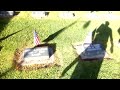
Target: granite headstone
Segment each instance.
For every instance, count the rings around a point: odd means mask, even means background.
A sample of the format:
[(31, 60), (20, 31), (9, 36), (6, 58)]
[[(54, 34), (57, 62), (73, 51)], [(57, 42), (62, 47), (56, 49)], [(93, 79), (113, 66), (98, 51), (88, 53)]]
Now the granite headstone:
[(14, 15), (14, 11), (0, 11), (0, 17), (10, 17)]
[(75, 13), (74, 13), (70, 11), (65, 11), (61, 13), (60, 16), (60, 17), (65, 18), (71, 18), (75, 17)]
[(41, 47), (29, 48), (25, 49), (23, 55), (24, 53), (23, 57), (23, 61), (22, 65), (24, 66), (25, 65), (41, 64), (52, 63), (54, 62), (53, 56), (53, 52), (51, 48), (47, 46), (43, 46), (45, 47)]
[(32, 11), (32, 17), (37, 18), (35, 19), (40, 19), (44, 17), (48, 16), (49, 13), (45, 11)]
[(102, 45), (98, 43), (98, 44), (84, 43), (76, 43), (78, 44), (74, 44), (73, 46), (76, 50), (77, 54), (80, 55), (81, 59), (84, 60), (98, 59), (102, 60), (104, 58), (108, 59), (112, 59), (112, 57), (108, 54), (106, 50), (104, 50)]
[[(87, 44), (84, 44), (84, 51), (80, 55), (82, 59), (97, 59), (97, 58), (104, 58), (105, 55), (105, 50), (103, 50), (100, 44), (88, 44), (88, 45)], [(88, 46), (89, 45), (89, 46)], [(87, 47), (86, 46), (87, 46)]]

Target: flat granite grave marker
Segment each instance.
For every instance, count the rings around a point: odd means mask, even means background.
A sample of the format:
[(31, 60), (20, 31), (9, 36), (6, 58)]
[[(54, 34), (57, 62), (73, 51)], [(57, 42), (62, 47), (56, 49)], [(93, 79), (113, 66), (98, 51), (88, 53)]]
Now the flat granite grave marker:
[(32, 17), (38, 19), (40, 19), (49, 15), (49, 12), (43, 11), (32, 11)]
[(18, 70), (30, 70), (44, 68), (54, 66), (61, 66), (61, 63), (59, 63), (60, 61), (58, 60), (60, 60), (57, 55), (56, 50), (56, 45), (55, 43), (51, 44), (47, 44), (47, 43), (45, 44), (41, 44), (33, 47), (29, 46), (22, 47), (21, 49), (16, 49), (14, 55), (13, 61), (15, 65), (15, 68)]
[(14, 11), (0, 11), (0, 17), (5, 18), (6, 17), (10, 17), (14, 15)]
[(112, 59), (112, 57), (103, 49), (101, 44), (97, 44), (85, 43), (84, 44), (80, 43), (82, 44), (77, 44), (73, 46), (76, 50), (77, 54), (80, 55), (81, 59), (84, 60), (98, 59), (104, 59), (104, 58), (108, 59)]
[(92, 43), (92, 32), (89, 32), (84, 41), (80, 43), (74, 44), (73, 46), (76, 50), (77, 54), (80, 55), (81, 59), (85, 60), (85, 59), (89, 60), (90, 59), (102, 59), (107, 58), (108, 59), (112, 59), (112, 57), (110, 57), (110, 56), (106, 51), (105, 49), (104, 51), (102, 44), (98, 43)]
[(75, 13), (74, 13), (70, 11), (65, 11), (61, 13), (60, 12), (60, 17), (65, 18), (71, 18), (75, 17)]
[[(81, 58), (84, 59), (96, 59), (99, 58), (97, 59), (101, 58), (99, 59), (104, 58), (105, 54), (105, 50), (102, 49), (100, 44), (88, 44), (84, 51), (80, 54)], [(88, 47), (88, 45), (89, 45), (89, 46)]]
[(51, 48), (47, 46), (43, 46), (45, 47), (40, 47), (30, 48), (26, 48), (23, 52), (23, 62), (20, 64), (23, 66), (27, 65), (40, 64), (47, 64), (55, 62), (54, 61), (54, 57), (52, 48)]

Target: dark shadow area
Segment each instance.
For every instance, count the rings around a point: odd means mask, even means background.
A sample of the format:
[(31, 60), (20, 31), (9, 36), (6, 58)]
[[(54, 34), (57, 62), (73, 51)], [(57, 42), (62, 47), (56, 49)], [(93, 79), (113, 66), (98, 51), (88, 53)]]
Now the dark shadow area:
[(3, 46), (0, 46), (0, 52), (2, 50)]
[(19, 11), (14, 11), (13, 16), (15, 16), (19, 14), (21, 12)]
[[(120, 35), (120, 27), (118, 30), (118, 34)], [(118, 43), (120, 43), (120, 39), (119, 38)]]
[(73, 13), (73, 16), (75, 16), (75, 13)]
[[(98, 77), (99, 72), (104, 58), (105, 57), (105, 53), (101, 53), (103, 54), (101, 58), (97, 58), (89, 59), (91, 57), (95, 55), (96, 54), (97, 54), (97, 51), (88, 51), (88, 48), (91, 47), (93, 50), (94, 48), (94, 47), (88, 46), (80, 55), (76, 58), (75, 59), (70, 65), (66, 67), (62, 73), (61, 77), (63, 77), (68, 70), (74, 65), (77, 63), (77, 64), (72, 74), (70, 79), (97, 79)], [(112, 29), (108, 26), (109, 24), (108, 20), (107, 22), (106, 20), (105, 24), (101, 24), (101, 26), (99, 28), (94, 30), (92, 35), (94, 35), (90, 38), (94, 41), (89, 45), (98, 44), (96, 43), (100, 44), (99, 43), (102, 45), (102, 49), (106, 51), (107, 46), (108, 38), (110, 38), (111, 46), (110, 50), (112, 54), (113, 50), (113, 44)], [(82, 59), (82, 54), (85, 56), (88, 56), (88, 59)], [(99, 53), (98, 53), (99, 56), (101, 54)], [(87, 52), (85, 53), (83, 54), (83, 52)]]
[(45, 16), (48, 16), (50, 12), (45, 12)]
[(76, 21), (71, 24), (59, 30), (53, 34), (49, 35), (47, 39), (46, 37), (45, 41), (44, 39), (43, 42), (47, 42), (46, 43), (54, 39), (55, 38), (61, 33), (65, 30), (70, 27), (76, 23), (78, 22)]
[(102, 60), (96, 61), (81, 61), (79, 56), (78, 58), (74, 59), (78, 61), (78, 64), (73, 72), (71, 76), (71, 79), (97, 79), (99, 73), (100, 67), (101, 69)]
[(70, 78), (71, 79), (97, 79), (97, 78), (99, 71), (100, 68), (102, 63), (102, 60), (96, 61), (86, 61), (80, 60), (80, 57), (79, 57), (75, 58), (75, 59), (70, 65), (66, 67), (62, 73), (61, 77), (62, 76), (64, 76), (67, 71), (75, 64), (77, 63), (77, 64)]
[(88, 27), (90, 25), (91, 21), (90, 20), (86, 22), (83, 26), (84, 29)]
[(93, 32), (92, 40), (94, 41), (91, 43), (101, 43), (103, 46), (105, 51), (107, 47), (107, 43), (110, 37), (110, 41), (111, 47), (110, 48), (110, 52), (113, 53), (113, 45), (114, 47), (113, 41), (112, 30), (109, 26), (109, 22), (107, 21), (106, 20), (105, 24), (101, 24), (101, 25), (97, 30), (96, 28)]
[(12, 18), (0, 18), (0, 35), (1, 33), (4, 29), (7, 24), (8, 24), (11, 19)]
[(93, 12), (95, 11), (91, 11), (91, 13)]

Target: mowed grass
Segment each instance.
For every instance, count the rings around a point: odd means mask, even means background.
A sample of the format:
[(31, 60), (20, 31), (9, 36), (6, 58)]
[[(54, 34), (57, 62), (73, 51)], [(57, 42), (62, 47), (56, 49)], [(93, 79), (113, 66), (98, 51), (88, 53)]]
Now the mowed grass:
[[(105, 18), (107, 17), (104, 15), (111, 15), (107, 12), (93, 12), (92, 14), (88, 11), (79, 11), (81, 12), (76, 11), (76, 17), (72, 19), (63, 19), (59, 17), (60, 12), (56, 11), (51, 11), (49, 16), (45, 18), (39, 19), (35, 19), (31, 17), (31, 12), (23, 11), (22, 10), (18, 16), (14, 16), (12, 19), (8, 20), (0, 20), (0, 78), (3, 79), (71, 79), (69, 78), (76, 79), (92, 79), (96, 78), (101, 79), (116, 79), (120, 78), (120, 59), (119, 52), (120, 54), (120, 49), (116, 44), (118, 40), (120, 37), (117, 31), (119, 29), (120, 25), (120, 20), (118, 19), (113, 19), (110, 17)], [(20, 49), (26, 46), (33, 46), (33, 30), (37, 30), (41, 43), (51, 35), (52, 37), (50, 38), (48, 43), (55, 43), (56, 45), (56, 54), (59, 59), (61, 66), (62, 67), (57, 67), (57, 66), (46, 68), (42, 68), (37, 70), (25, 71), (21, 71), (15, 70), (12, 66), (15, 51), (17, 48)], [(113, 53), (110, 52), (110, 48), (111, 44), (110, 43), (110, 39), (107, 43), (107, 50), (114, 59), (112, 60), (94, 61), (84, 61), (84, 62), (79, 60), (78, 56), (72, 46), (73, 43), (80, 42), (84, 41), (85, 38), (89, 32), (94, 30), (95, 28), (100, 26), (103, 23), (105, 23), (105, 21), (109, 21), (110, 25), (109, 26), (112, 30), (113, 40), (114, 44), (113, 49)], [(111, 14), (116, 15), (120, 15), (120, 12), (114, 12)], [(91, 17), (95, 14), (96, 18)]]

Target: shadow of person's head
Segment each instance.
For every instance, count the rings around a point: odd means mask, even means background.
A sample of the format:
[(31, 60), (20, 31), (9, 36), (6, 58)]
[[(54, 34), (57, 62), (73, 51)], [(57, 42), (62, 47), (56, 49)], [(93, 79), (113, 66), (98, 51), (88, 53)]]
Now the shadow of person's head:
[[(120, 36), (120, 28), (119, 26), (118, 33)], [(119, 38), (118, 43), (120, 43), (120, 39)]]
[(3, 47), (4, 46), (0, 46), (0, 52), (1, 50)]
[[(107, 21), (106, 20), (104, 24), (101, 24), (101, 25), (98, 29), (97, 31), (102, 33), (106, 33), (104, 32), (108, 33), (106, 32), (110, 30), (110, 29), (109, 25), (111, 24)], [(106, 30), (107, 30), (107, 31), (106, 31)]]
[(109, 26), (109, 22), (107, 20), (105, 23), (105, 26)]
[(118, 34), (120, 35), (120, 27), (118, 30)]

